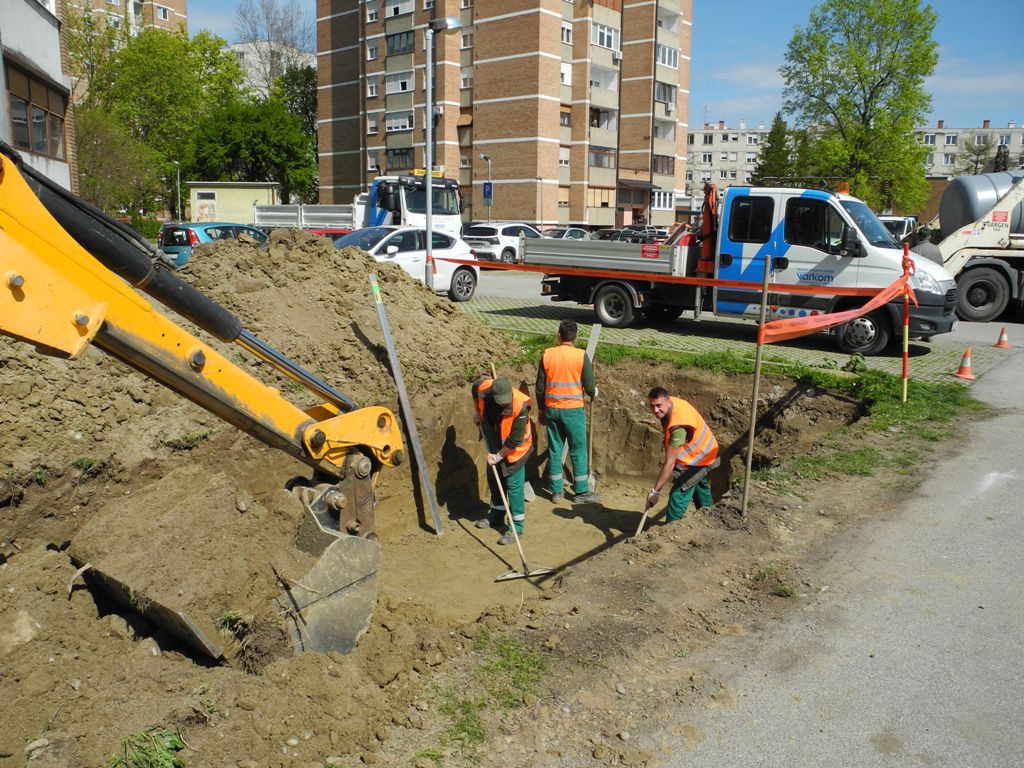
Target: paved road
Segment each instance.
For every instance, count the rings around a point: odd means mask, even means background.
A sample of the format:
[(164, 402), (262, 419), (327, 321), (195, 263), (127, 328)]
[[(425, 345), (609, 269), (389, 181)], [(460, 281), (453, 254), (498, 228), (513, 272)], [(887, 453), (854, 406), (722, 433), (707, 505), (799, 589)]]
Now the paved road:
[(936, 463), (915, 498), (875, 523), (837, 542), (835, 555), (807, 580), (830, 588), (808, 599), (804, 609), (766, 635), (733, 641), (722, 655), (734, 660), (728, 685), (737, 702), (733, 711), (681, 710), (677, 721), (697, 726), (706, 739), (665, 764), (682, 767), (763, 766), (801, 768), (805, 766), (1019, 768), (1024, 760), (1024, 569), (1020, 568), (1024, 541), (1020, 500), (1024, 495), (1024, 471), (1018, 447), (1024, 434), (1024, 356), (1018, 350), (973, 386), (975, 396), (999, 409), (997, 417), (973, 424), (964, 436), (961, 454)]

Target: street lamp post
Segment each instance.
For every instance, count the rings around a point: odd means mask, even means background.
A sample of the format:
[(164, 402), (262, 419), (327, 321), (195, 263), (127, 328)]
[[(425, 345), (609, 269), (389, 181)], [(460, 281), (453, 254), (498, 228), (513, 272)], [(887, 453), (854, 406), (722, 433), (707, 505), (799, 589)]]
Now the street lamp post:
[[(493, 195), (492, 176), (492, 160), (489, 155), (480, 152), (479, 158), (487, 162), (487, 179), (489, 188)], [(487, 220), (490, 225), (491, 219), (491, 215), (492, 197), (488, 197), (486, 201), (487, 207)]]
[(425, 122), (426, 126), (425, 141), (425, 180), (426, 204), (425, 209), (426, 249), (425, 280), (427, 287), (434, 290), (434, 277), (432, 209), (433, 185), (433, 120), (434, 116), (433, 95), (433, 50), (435, 33), (459, 29), (462, 23), (458, 17), (452, 16), (439, 19), (432, 19), (424, 30), (424, 39), (426, 50), (425, 83)]
[(177, 178), (176, 187), (176, 199), (175, 214), (178, 221), (182, 221), (181, 200), (181, 192), (180, 194), (181, 181), (180, 162), (177, 160), (173, 160), (176, 167), (176, 174)]
[(537, 225), (538, 223), (538, 231), (543, 225), (543, 208), (544, 186), (543, 178), (539, 176), (534, 179), (539, 182), (540, 188), (540, 202)]

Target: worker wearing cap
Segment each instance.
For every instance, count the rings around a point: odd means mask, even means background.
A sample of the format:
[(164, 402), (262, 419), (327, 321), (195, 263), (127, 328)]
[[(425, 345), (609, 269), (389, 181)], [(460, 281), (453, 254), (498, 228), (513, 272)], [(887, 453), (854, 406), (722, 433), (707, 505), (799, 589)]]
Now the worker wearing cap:
[(939, 264), (943, 264), (943, 256), (939, 247), (936, 243), (936, 231), (924, 225), (918, 232), (919, 241), (910, 249), (916, 254), (933, 261)]
[(655, 387), (649, 392), (648, 401), (652, 413), (660, 419), (664, 432), (665, 459), (659, 475), (647, 497), (646, 508), (649, 509), (658, 503), (665, 486), (671, 482), (668, 502), (667, 519), (671, 523), (682, 518), (694, 496), (697, 509), (711, 506), (713, 502), (708, 476), (709, 471), (719, 465), (717, 441), (703, 417), (691, 404), (681, 398), (672, 397), (663, 387)]
[(592, 366), (583, 349), (576, 348), (577, 324), (570, 320), (563, 320), (559, 325), (557, 335), (558, 344), (545, 350), (539, 364), (535, 390), (542, 399), (540, 422), (546, 426), (548, 453), (548, 471), (552, 502), (563, 500), (563, 445), (568, 442), (569, 456), (572, 469), (573, 503), (600, 502), (600, 496), (590, 491), (588, 482), (587, 429), (584, 393), (593, 399), (597, 393)]
[[(533, 450), (533, 437), (529, 414), (531, 398), (513, 387), (508, 379), (484, 377), (472, 384), (472, 394), (474, 401), (474, 420), (481, 428), (487, 447), (487, 477), (491, 496), (488, 516), (476, 522), (476, 528), (502, 528), (506, 510), (491, 466), (497, 466), (510, 507), (509, 511), (517, 534), (523, 535), (525, 519), (525, 503), (524, 492), (526, 463)], [(514, 539), (510, 530), (506, 530), (497, 543), (504, 545), (513, 543)]]

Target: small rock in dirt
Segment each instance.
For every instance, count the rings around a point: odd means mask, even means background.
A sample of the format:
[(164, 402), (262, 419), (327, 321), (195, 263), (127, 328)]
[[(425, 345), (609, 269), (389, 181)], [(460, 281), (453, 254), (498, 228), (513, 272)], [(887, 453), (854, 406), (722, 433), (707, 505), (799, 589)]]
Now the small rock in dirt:
[(538, 697), (534, 694), (530, 693), (525, 693), (522, 698), (523, 704), (528, 707), (531, 707), (538, 702)]
[(728, 579), (723, 579), (720, 583), (721, 588), (722, 587), (727, 587), (730, 583)]
[(560, 638), (556, 635), (550, 635), (544, 644), (545, 648), (552, 651), (557, 650), (561, 646), (561, 642)]
[(238, 512), (243, 513), (247, 512), (251, 508), (253, 501), (252, 497), (246, 492), (240, 490), (236, 498), (235, 505)]
[(429, 703), (424, 700), (416, 700), (413, 705), (417, 710), (422, 711), (429, 711)]
[(408, 722), (411, 727), (422, 731), (426, 726), (426, 720), (419, 714), (417, 713), (409, 716)]
[(286, 744), (293, 747), (299, 745), (299, 739), (293, 737), (286, 740)]
[(76, 678), (70, 681), (70, 686), (76, 691), (80, 690), (82, 684), (81, 680)]
[(615, 687), (616, 692), (624, 696), (627, 692), (625, 687), (620, 681)]
[(130, 627), (124, 618), (116, 614), (109, 614), (104, 617), (104, 622), (112, 634), (123, 639), (131, 639), (133, 634)]
[(595, 747), (592, 753), (593, 757), (598, 760), (603, 760), (607, 759), (610, 753), (609, 749), (603, 745), (599, 745)]
[(631, 735), (629, 731), (624, 730), (616, 734), (621, 741), (625, 742), (630, 739)]
[(40, 738), (33, 741), (26, 746), (24, 751), (30, 753), (36, 750), (44, 748), (49, 745), (49, 740), (45, 738)]
[(377, 764), (381, 758), (380, 754), (375, 752), (366, 752), (361, 757), (362, 762), (369, 765), (373, 764)]

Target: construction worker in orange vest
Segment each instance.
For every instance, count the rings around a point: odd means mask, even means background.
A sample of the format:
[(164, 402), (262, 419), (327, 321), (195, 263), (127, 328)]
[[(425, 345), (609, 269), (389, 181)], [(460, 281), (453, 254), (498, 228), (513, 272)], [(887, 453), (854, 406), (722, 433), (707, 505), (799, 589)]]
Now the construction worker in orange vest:
[(576, 348), (577, 324), (570, 320), (563, 320), (558, 327), (558, 345), (544, 350), (539, 364), (535, 391), (542, 400), (539, 422), (546, 426), (548, 453), (548, 472), (552, 501), (563, 501), (563, 446), (567, 440), (572, 471), (573, 503), (599, 502), (602, 498), (588, 488), (587, 426), (584, 393), (594, 399), (597, 394), (592, 366), (583, 349)]
[(505, 507), (491, 466), (497, 465), (510, 507), (510, 512), (516, 532), (522, 537), (525, 523), (525, 503), (524, 492), (526, 464), (533, 450), (533, 437), (529, 414), (531, 400), (528, 396), (513, 387), (507, 378), (482, 377), (471, 386), (474, 403), (474, 422), (481, 427), (488, 451), (486, 472), (491, 496), (488, 516), (474, 523), (477, 528), (505, 529), (497, 544), (506, 545), (515, 542), (512, 534), (504, 525)]
[(659, 418), (664, 430), (665, 459), (658, 477), (646, 500), (646, 510), (657, 504), (664, 486), (671, 480), (667, 514), (668, 523), (682, 519), (693, 497), (698, 509), (714, 504), (707, 473), (720, 464), (717, 441), (703, 417), (691, 404), (681, 398), (672, 397), (663, 387), (655, 387), (649, 392), (648, 401), (652, 413)]

